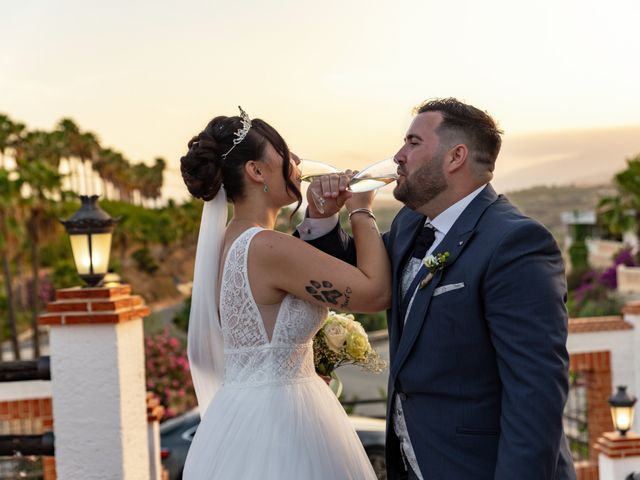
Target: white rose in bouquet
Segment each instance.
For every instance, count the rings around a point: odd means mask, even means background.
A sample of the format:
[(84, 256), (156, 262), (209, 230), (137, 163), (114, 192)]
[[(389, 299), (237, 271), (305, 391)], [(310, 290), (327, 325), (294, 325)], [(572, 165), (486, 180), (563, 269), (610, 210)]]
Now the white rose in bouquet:
[(345, 344), (349, 332), (343, 323), (336, 319), (329, 318), (323, 328), (323, 329), (327, 346), (335, 353), (339, 353)]
[(381, 371), (386, 367), (386, 363), (371, 346), (366, 332), (360, 323), (356, 321), (352, 314), (341, 314), (330, 311), (323, 326), (314, 338), (314, 360), (317, 373), (323, 376), (328, 376), (339, 366), (349, 364), (358, 365), (369, 371), (377, 373)]

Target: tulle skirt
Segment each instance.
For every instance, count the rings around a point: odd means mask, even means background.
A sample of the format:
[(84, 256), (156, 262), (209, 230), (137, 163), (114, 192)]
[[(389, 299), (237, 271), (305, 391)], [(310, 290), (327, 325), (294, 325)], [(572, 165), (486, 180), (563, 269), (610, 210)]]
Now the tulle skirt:
[(198, 428), (187, 457), (183, 478), (188, 480), (375, 480), (376, 476), (359, 439), (341, 405), (333, 393), (319, 377), (315, 376), (295, 383), (252, 387), (223, 386), (215, 396)]

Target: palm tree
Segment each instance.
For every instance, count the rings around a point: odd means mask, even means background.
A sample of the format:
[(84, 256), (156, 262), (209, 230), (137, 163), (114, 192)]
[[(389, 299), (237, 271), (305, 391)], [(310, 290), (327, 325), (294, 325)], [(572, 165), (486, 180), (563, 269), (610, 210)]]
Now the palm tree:
[(162, 193), (163, 181), (163, 177), (164, 171), (166, 167), (166, 161), (162, 158), (156, 156), (155, 162), (151, 170), (151, 184), (149, 190), (149, 197), (156, 202), (155, 203), (156, 208), (160, 206), (159, 204)]
[(111, 186), (114, 191), (115, 195), (118, 200), (131, 201), (131, 193), (133, 189), (131, 185), (132, 180), (131, 169), (131, 165), (121, 153), (110, 149), (101, 149), (98, 154), (98, 159), (96, 163), (99, 167), (101, 177)]
[[(7, 319), (11, 337), (14, 359), (19, 360), (20, 356), (16, 317), (15, 302), (13, 292), (13, 283), (10, 265), (16, 246), (20, 224), (16, 216), (21, 198), (20, 193), (21, 179), (13, 180), (6, 170), (0, 169), (0, 254), (2, 258), (2, 266), (7, 302)], [(3, 354), (0, 350), (0, 362)]]
[(100, 147), (99, 142), (95, 134), (91, 132), (85, 132), (80, 135), (80, 141), (77, 149), (75, 153), (80, 160), (84, 170), (86, 194), (94, 194), (96, 191), (96, 187), (93, 181), (92, 175), (93, 167), (93, 162), (97, 160)]
[(0, 168), (5, 168), (4, 160), (6, 151), (9, 147), (12, 147), (16, 140), (24, 129), (25, 128), (24, 124), (13, 122), (6, 114), (0, 114)]
[(102, 183), (102, 197), (108, 200), (111, 198), (110, 189), (112, 185), (111, 179), (112, 177), (113, 159), (116, 152), (108, 148), (100, 148), (96, 154), (96, 157), (94, 163), (94, 167)]
[(640, 239), (640, 154), (635, 157), (627, 160), (627, 168), (614, 176), (614, 183), (618, 191), (617, 195), (610, 197), (606, 197), (600, 200), (598, 208), (599, 212), (599, 219), (603, 226), (614, 236), (622, 236), (623, 233), (630, 230), (635, 230)]
[[(61, 143), (60, 149), (61, 157), (65, 158), (69, 164), (70, 171), (71, 187), (76, 193), (82, 193), (89, 194), (94, 192), (95, 188), (91, 180), (92, 161), (96, 159), (99, 148), (99, 142), (95, 134), (91, 132), (81, 132), (77, 124), (71, 118), (63, 118), (58, 123), (55, 132)], [(81, 187), (81, 175), (83, 179), (84, 188)], [(78, 171), (78, 167), (83, 171), (82, 176)]]
[(598, 203), (597, 210), (597, 215), (598, 225), (605, 230), (608, 238), (612, 238), (619, 241), (622, 240), (624, 233), (636, 229), (636, 223), (633, 210), (621, 196), (617, 195), (618, 196), (602, 197)]
[(60, 151), (59, 134), (40, 131), (32, 131), (23, 136), (18, 143), (16, 149), (16, 160), (21, 179), (28, 188), (25, 200), (29, 213), (26, 223), (30, 249), (33, 288), (31, 292), (32, 326), (34, 334), (34, 357), (39, 357), (40, 353), (38, 330), (38, 317), (40, 308), (39, 293), (40, 295), (39, 274), (40, 266), (39, 247), (41, 240), (57, 226), (52, 199), (60, 193), (61, 180), (58, 170)]
[(134, 192), (133, 203), (135, 204), (144, 205), (145, 187), (146, 183), (147, 185), (147, 180), (149, 169), (144, 163), (136, 163), (131, 170), (131, 187)]

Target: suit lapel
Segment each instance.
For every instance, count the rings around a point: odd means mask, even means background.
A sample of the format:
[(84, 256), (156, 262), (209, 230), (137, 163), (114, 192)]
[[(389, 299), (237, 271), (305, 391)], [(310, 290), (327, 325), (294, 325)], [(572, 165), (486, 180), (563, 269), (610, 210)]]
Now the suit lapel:
[[(444, 271), (454, 263), (474, 235), (476, 224), (488, 206), (495, 202), (498, 197), (491, 186), (487, 185), (461, 214), (442, 241), (433, 252), (434, 256), (448, 251), (450, 255), (443, 270), (439, 271), (425, 287), (417, 290), (413, 303), (408, 314), (407, 322), (404, 327), (390, 373), (391, 377), (395, 378), (411, 350), (426, 319), (433, 292), (440, 282)], [(395, 323), (404, 322), (399, 316), (396, 308)], [(428, 272), (426, 268), (421, 270), (419, 274), (424, 278)]]
[(404, 222), (398, 227), (398, 231), (394, 236), (393, 257), (392, 296), (391, 317), (389, 323), (389, 334), (390, 352), (393, 357), (398, 344), (402, 329), (402, 324), (398, 313), (401, 300), (401, 292), (402, 272), (405, 261), (411, 251), (415, 238), (419, 233), (424, 224), (425, 218), (423, 215), (411, 211), (411, 218)]
[[(450, 252), (449, 256), (443, 270), (438, 271), (427, 285), (423, 288), (418, 287), (413, 302), (408, 313), (408, 317), (402, 333), (397, 351), (398, 355), (391, 370), (391, 376), (395, 376), (402, 365), (416, 340), (419, 333), (426, 318), (427, 311), (431, 301), (433, 292), (440, 282), (443, 275), (444, 270), (448, 269), (456, 260), (473, 235), (474, 231), (469, 231), (459, 234), (452, 229), (434, 251), (433, 256), (439, 253)], [(429, 272), (427, 268), (422, 268), (418, 275), (422, 281)], [(403, 321), (403, 319), (398, 318), (399, 323)]]

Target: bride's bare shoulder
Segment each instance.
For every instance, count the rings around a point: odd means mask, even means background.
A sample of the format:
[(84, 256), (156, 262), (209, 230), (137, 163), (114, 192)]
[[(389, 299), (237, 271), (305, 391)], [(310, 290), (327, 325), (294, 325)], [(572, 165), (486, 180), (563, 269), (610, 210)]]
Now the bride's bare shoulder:
[(287, 255), (299, 251), (304, 252), (311, 247), (298, 238), (286, 233), (272, 230), (262, 230), (256, 234), (253, 240), (253, 247), (259, 252), (274, 255)]

